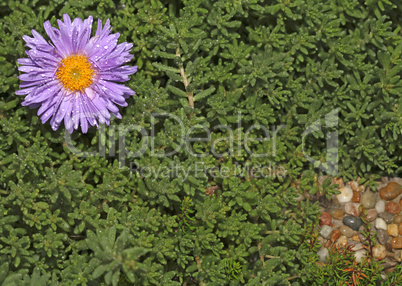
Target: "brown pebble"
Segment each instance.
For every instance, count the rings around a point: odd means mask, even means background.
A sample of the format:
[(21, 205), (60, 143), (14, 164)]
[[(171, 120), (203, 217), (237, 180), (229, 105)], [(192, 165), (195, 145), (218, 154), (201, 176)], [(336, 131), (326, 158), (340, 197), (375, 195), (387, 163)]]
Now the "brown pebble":
[(352, 202), (357, 203), (359, 203), (361, 199), (361, 195), (360, 192), (354, 191), (353, 192)]
[(390, 244), (391, 243), (386, 243), (385, 246), (386, 250), (391, 253), (392, 251), (393, 253), (393, 250)]
[(358, 216), (360, 215), (360, 211), (359, 210), (360, 204), (356, 203), (346, 203), (344, 209), (346, 211), (344, 212), (353, 216)]
[(391, 242), (391, 247), (395, 249), (401, 249), (402, 247), (402, 237), (396, 237), (392, 239)]
[(340, 231), (344, 236), (348, 237), (352, 237), (354, 231), (350, 227), (343, 225), (342, 225), (339, 230), (340, 230)]
[(359, 185), (358, 182), (360, 179), (356, 180), (358, 181), (351, 181), (348, 183), (350, 187), (351, 187), (353, 191), (360, 192), (361, 192), (365, 189), (364, 185)]
[(342, 186), (344, 185), (343, 178), (332, 178), (332, 184), (336, 184), (340, 187), (344, 187)]
[(399, 235), (402, 235), (402, 223), (399, 223), (398, 227), (398, 231)]
[(323, 211), (320, 217), (320, 226), (327, 225), (332, 227), (332, 219), (330, 214), (324, 211)]
[(385, 211), (389, 213), (395, 214), (396, 215), (400, 213), (401, 209), (400, 205), (397, 203), (393, 201), (390, 201), (386, 203), (385, 207)]
[(331, 237), (331, 242), (335, 242), (341, 235), (341, 233), (338, 229), (334, 229), (332, 234)]
[(341, 220), (343, 219), (344, 214), (344, 210), (340, 209), (333, 209), (329, 211), (331, 212), (330, 213), (334, 219)]
[(360, 240), (359, 235), (355, 234), (357, 235), (353, 235), (351, 239), (354, 241), (360, 242)]
[(378, 215), (376, 210), (375, 209), (371, 209), (367, 211), (366, 220), (369, 222), (373, 221), (377, 218), (377, 214)]
[(399, 236), (398, 235), (398, 225), (394, 224), (389, 224), (387, 228), (387, 231), (388, 235), (395, 237)]
[(346, 236), (342, 235), (338, 240), (336, 243), (336, 246), (340, 249), (345, 248), (348, 244)]
[(381, 260), (385, 258), (387, 253), (386, 250), (385, 246), (381, 245), (382, 244), (378, 244), (374, 246), (372, 250), (373, 250), (373, 256), (379, 260)]
[(397, 215), (399, 216), (395, 216), (393, 222), (397, 224), (402, 223), (402, 215)]
[(333, 243), (329, 240), (327, 240), (327, 241), (324, 245), (325, 248), (329, 248), (332, 244)]
[(394, 199), (401, 194), (402, 190), (401, 191), (401, 187), (398, 183), (394, 182), (389, 182), (386, 187), (381, 188), (380, 193), (381, 198), (385, 200), (389, 201)]

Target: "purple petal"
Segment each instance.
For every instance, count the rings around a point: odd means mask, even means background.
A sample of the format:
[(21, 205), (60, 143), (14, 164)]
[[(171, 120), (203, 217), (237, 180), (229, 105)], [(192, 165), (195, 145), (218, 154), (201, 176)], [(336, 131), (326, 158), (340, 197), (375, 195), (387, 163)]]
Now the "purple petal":
[(44, 27), (47, 34), (55, 46), (57, 51), (62, 57), (66, 57), (68, 54), (68, 53), (61, 40), (60, 33), (57, 29), (52, 27), (49, 20), (44, 23)]
[(32, 72), (36, 73), (47, 72), (54, 72), (51, 69), (47, 70), (43, 69), (42, 67), (34, 66), (22, 66), (18, 67), (18, 69), (19, 71), (28, 73)]
[(54, 74), (51, 72), (36, 73), (32, 72), (33, 73), (28, 73), (19, 75), (18, 78), (23, 81), (39, 81), (45, 78), (51, 78), (55, 79)]
[(24, 89), (18, 90), (14, 93), (17, 95), (25, 95), (30, 93), (35, 89), (38, 87), (34, 86), (32, 87), (31, 87)]
[(116, 73), (121, 73), (126, 75), (130, 75), (136, 73), (138, 68), (138, 66), (129, 66), (125, 65), (127, 66), (121, 66), (110, 71)]
[(59, 66), (59, 63), (61, 59), (57, 53), (55, 53), (51, 54), (47, 52), (43, 52), (36, 49), (31, 50), (26, 52), (29, 57), (33, 60), (36, 65), (39, 65), (43, 67), (47, 67), (50, 65), (56, 68)]
[(102, 95), (106, 98), (108, 98), (112, 101), (122, 106), (126, 106), (128, 104), (124, 101), (127, 99), (123, 96), (123, 92), (119, 91), (121, 90), (117, 90), (115, 91), (110, 89), (106, 86), (102, 86), (97, 84), (92, 87), (98, 91), (96, 92)]
[(126, 75), (122, 74), (118, 74), (112, 73), (103, 72), (99, 74), (100, 79), (105, 80), (111, 81), (124, 82), (129, 80), (129, 77)]
[(63, 15), (64, 22), (57, 20), (60, 31), (61, 40), (63, 43), (65, 47), (66, 52), (69, 54), (73, 53), (73, 49), (71, 41), (72, 29), (71, 21), (68, 15), (66, 14)]
[(63, 98), (63, 100), (59, 107), (55, 116), (55, 122), (60, 123), (62, 122), (66, 115), (67, 114), (71, 113), (72, 106), (71, 101), (71, 99), (67, 98)]
[(43, 44), (48, 44), (48, 43), (43, 36), (36, 31), (36, 30), (33, 29), (31, 30), (32, 34), (37, 41), (38, 43)]
[(53, 78), (45, 78), (40, 80), (30, 81), (22, 82), (19, 87), (20, 88), (25, 88), (33, 86), (41, 86), (50, 82), (51, 81), (55, 79)]
[(127, 86), (111, 82), (107, 81), (99, 80), (99, 84), (106, 87), (108, 89), (112, 90), (117, 93), (124, 95), (126, 97), (130, 96), (135, 94), (135, 92), (129, 88)]
[(92, 126), (96, 125), (97, 127), (97, 123), (95, 119), (96, 115), (96, 109), (92, 104), (90, 101), (90, 99), (86, 93), (86, 92), (88, 89), (88, 87), (82, 95), (81, 94), (81, 99), (83, 103), (83, 109), (85, 114), (88, 121)]
[(112, 34), (104, 38), (101, 38), (96, 41), (96, 45), (93, 44), (95, 43), (91, 43), (91, 49), (89, 49), (88, 44), (85, 48), (85, 51), (88, 56), (91, 60), (96, 62), (97, 61), (105, 56), (110, 54), (116, 46), (117, 45), (117, 41), (120, 35), (119, 33), (115, 33), (117, 34)]
[(93, 20), (92, 16), (89, 16), (88, 19), (85, 19), (83, 25), (83, 29), (79, 38), (77, 49), (78, 51), (82, 51), (88, 42), (90, 37), (92, 26)]
[(38, 44), (36, 47), (37, 50), (44, 52), (53, 52), (53, 53), (55, 52), (55, 48), (51, 46), (48, 44)]
[(18, 60), (17, 58), (17, 63), (23, 65), (35, 66), (35, 64), (31, 59), (27, 58), (19, 58)]
[(80, 112), (80, 101), (77, 96), (74, 101), (74, 103), (72, 113), (72, 117), (71, 117), (73, 124), (73, 126), (75, 130), (78, 129), (79, 121), (81, 115)]
[(121, 119), (122, 119), (122, 117), (120, 113), (118, 112), (114, 112), (112, 113), (116, 118)]
[(40, 117), (41, 119), (42, 124), (43, 124), (47, 121), (48, 121), (51, 116), (52, 116), (54, 111), (54, 107), (51, 108)]
[(106, 107), (113, 113), (118, 113), (119, 111), (118, 107), (114, 105), (111, 101), (107, 100), (109, 101), (105, 101), (107, 102)]
[(81, 129), (84, 134), (87, 133), (88, 129), (88, 122), (86, 117), (84, 116), (83, 115), (80, 119), (81, 125)]
[[(97, 110), (97, 114), (99, 115), (101, 124), (102, 123), (106, 123), (104, 122), (110, 120), (110, 114), (107, 109), (105, 101), (101, 98), (100, 97), (96, 97), (91, 101), (94, 106)], [(106, 121), (101, 120), (103, 117), (105, 120)]]
[(32, 99), (26, 99), (30, 96), (28, 96), (24, 100), (30, 103), (40, 103), (46, 100), (50, 97), (55, 96), (58, 94), (61, 89), (61, 87), (57, 84), (58, 85), (49, 86), (45, 86), (45, 88), (41, 87), (36, 91), (35, 92)]
[(55, 105), (57, 101), (57, 97), (52, 97), (42, 103), (41, 107), (38, 110), (37, 115), (39, 116), (50, 109), (51, 108)]
[(65, 24), (67, 29), (70, 30), (72, 26), (71, 21), (71, 20), (68, 14), (63, 14), (63, 16), (64, 24)]

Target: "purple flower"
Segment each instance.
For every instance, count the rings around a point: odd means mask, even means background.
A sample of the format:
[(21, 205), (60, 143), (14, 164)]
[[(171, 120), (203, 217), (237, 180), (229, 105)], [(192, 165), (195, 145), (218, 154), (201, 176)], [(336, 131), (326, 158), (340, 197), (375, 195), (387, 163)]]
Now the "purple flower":
[(20, 65), (19, 70), (25, 73), (18, 76), (21, 81), (20, 89), (15, 94), (20, 95), (27, 95), (21, 105), (33, 108), (40, 107), (37, 114), (44, 124), (49, 118), (52, 130), (57, 130), (63, 120), (65, 127), (70, 133), (80, 125), (83, 133), (87, 132), (89, 125), (96, 126), (100, 123), (110, 124), (111, 114), (121, 119), (118, 106), (127, 106), (126, 99), (136, 93), (124, 85), (116, 83), (128, 81), (130, 75), (137, 71), (137, 66), (131, 67), (124, 64), (130, 61), (133, 57), (130, 53), (133, 44), (127, 43), (116, 44), (120, 33), (110, 34), (111, 27), (108, 19), (102, 29), (102, 20), (98, 20), (96, 35), (90, 38), (93, 19), (91, 15), (83, 21), (78, 17), (72, 22), (67, 14), (63, 15), (64, 23), (58, 19), (59, 29), (53, 28), (48, 20), (44, 24), (44, 28), (52, 43), (48, 43), (37, 31), (32, 30), (33, 37), (22, 36), (30, 50), (26, 51), (28, 58), (17, 59)]

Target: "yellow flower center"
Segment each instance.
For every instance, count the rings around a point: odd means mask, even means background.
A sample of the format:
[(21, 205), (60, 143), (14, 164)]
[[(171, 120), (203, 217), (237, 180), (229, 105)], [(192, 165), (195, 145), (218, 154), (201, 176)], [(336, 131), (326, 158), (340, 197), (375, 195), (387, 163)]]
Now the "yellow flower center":
[(85, 55), (75, 54), (68, 57), (62, 60), (60, 65), (56, 73), (57, 78), (62, 82), (65, 88), (72, 92), (77, 91), (81, 91), (91, 85), (93, 81), (93, 77), (95, 72), (92, 68), (90, 63)]

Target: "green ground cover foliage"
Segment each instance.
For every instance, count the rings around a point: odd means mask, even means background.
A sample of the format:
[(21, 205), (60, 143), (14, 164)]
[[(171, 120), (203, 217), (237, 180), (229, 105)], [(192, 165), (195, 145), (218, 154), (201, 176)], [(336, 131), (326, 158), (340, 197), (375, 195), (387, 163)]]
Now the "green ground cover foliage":
[[(275, 0), (270, 1), (252, 0), (123, 1), (100, 0), (14, 1), (0, 0), (0, 285), (196, 285), (311, 285), (317, 272), (314, 251), (307, 245), (304, 226), (316, 222), (318, 206), (310, 202), (296, 202), (297, 193), (294, 182), (301, 178), (299, 189), (313, 193), (334, 193), (329, 180), (321, 185), (317, 185), (317, 174), (327, 158), (339, 159), (339, 175), (349, 180), (360, 176), (370, 187), (379, 176), (400, 174), (402, 170), (402, 81), (400, 77), (402, 69), (402, 3), (398, 0)], [(44, 36), (43, 22), (49, 19), (54, 27), (65, 12), (72, 17), (110, 19), (114, 31), (121, 34), (119, 41), (132, 42), (138, 71), (127, 84), (138, 93), (129, 100), (129, 106), (121, 109), (123, 118), (114, 120), (104, 131), (93, 128), (86, 134), (75, 132), (72, 136), (76, 148), (84, 151), (105, 150), (105, 154), (86, 157), (72, 152), (66, 143), (63, 127), (54, 133), (48, 124), (42, 125), (35, 111), (21, 106), (23, 98), (14, 94), (19, 85), (17, 59), (25, 56), (24, 36), (34, 28)], [(211, 129), (211, 140), (191, 142), (193, 152), (207, 156), (195, 156), (179, 146), (183, 129), (192, 138), (206, 138), (205, 128)], [(281, 165), (281, 172), (262, 177), (257, 177), (241, 171), (270, 164), (272, 169)], [(338, 132), (339, 155), (326, 148), (328, 132)], [(197, 167), (227, 169), (230, 176), (199, 175)], [(264, 134), (261, 126), (269, 126), (270, 138), (230, 145), (231, 138), (261, 138)], [(337, 126), (326, 126), (326, 115), (338, 110)], [(142, 169), (171, 170), (173, 165), (179, 172), (144, 174)], [(316, 121), (323, 127), (303, 138), (303, 133)], [(142, 156), (132, 157), (125, 153), (138, 151), (146, 142), (148, 147)], [(139, 127), (148, 132), (154, 131), (154, 136), (142, 137)], [(153, 113), (167, 113), (176, 117), (154, 117)], [(250, 155), (250, 150), (255, 154), (269, 153), (260, 157)], [(180, 148), (174, 155), (162, 155)], [(118, 141), (118, 136), (124, 133), (126, 139)], [(313, 165), (306, 155), (317, 161)], [(222, 156), (212, 155), (212, 149)], [(128, 152), (120, 151), (123, 144)]]

